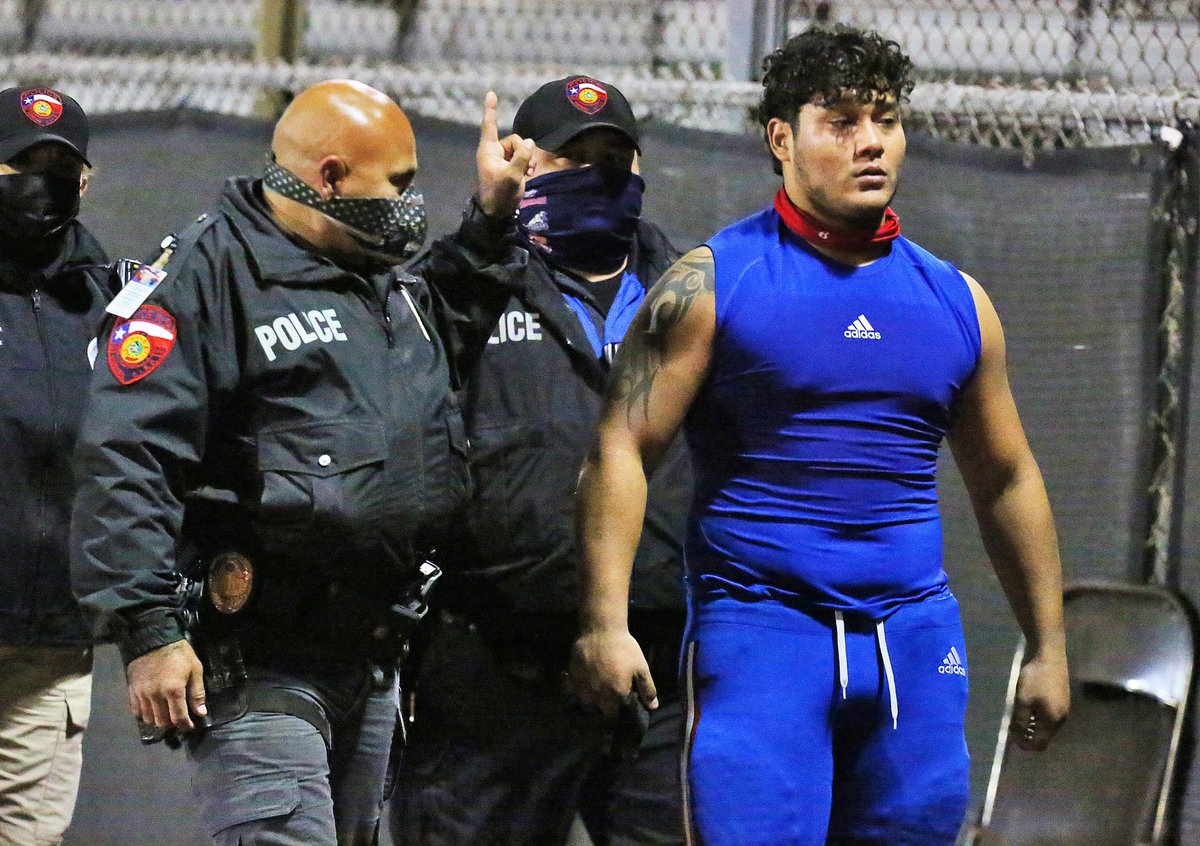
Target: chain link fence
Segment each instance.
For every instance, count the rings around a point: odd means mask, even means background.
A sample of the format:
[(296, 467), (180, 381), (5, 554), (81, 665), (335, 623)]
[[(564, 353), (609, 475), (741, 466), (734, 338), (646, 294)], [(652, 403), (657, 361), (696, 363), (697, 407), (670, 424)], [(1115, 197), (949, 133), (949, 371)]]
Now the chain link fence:
[[(765, 52), (814, 23), (840, 22), (876, 29), (899, 42), (915, 61), (920, 81), (905, 112), (908, 130), (958, 143), (1019, 150), (1029, 163), (1046, 150), (1142, 145), (1173, 132), (1182, 144), (1200, 144), (1200, 0), (591, 0), (586, 5), (543, 0), (0, 0), (0, 85), (49, 84), (74, 95), (90, 114), (151, 112), (183, 108), (240, 116), (269, 116), (285, 94), (330, 77), (354, 77), (392, 94), (411, 112), (461, 123), (476, 123), (485, 90), (497, 91), (503, 121), (538, 84), (571, 73), (587, 73), (620, 84), (643, 121), (724, 133), (756, 134), (757, 72)], [(1188, 397), (1199, 241), (1193, 170), (1177, 166), (1162, 176), (1169, 186), (1153, 210), (1163, 232), (1151, 283), (1161, 285), (1155, 407), (1147, 411), (1156, 447), (1148, 483), (1147, 578), (1174, 582), (1173, 540), (1183, 491), (1179, 475)]]
[(457, 121), (474, 121), (482, 91), (494, 87), (509, 112), (540, 81), (579, 71), (610, 79), (624, 88), (645, 119), (725, 133), (753, 131), (758, 88), (752, 77), (770, 46), (816, 22), (844, 22), (878, 29), (901, 43), (918, 67), (921, 80), (909, 108), (910, 127), (947, 139), (1026, 150), (1120, 144), (1147, 139), (1159, 126), (1200, 121), (1200, 0), (745, 0), (595, 0), (583, 7), (544, 0), (299, 0), (290, 61), (262, 57), (263, 19), (279, 0), (0, 0), (0, 84), (47, 81), (75, 94), (93, 112), (186, 106), (249, 115), (271, 88), (293, 90), (314, 79), (350, 74), (380, 86), (420, 113)]
[(941, 137), (964, 142), (1020, 148), (1030, 153), (1043, 148), (1104, 146), (1147, 140), (1157, 127), (1195, 120), (1200, 111), (1200, 3), (1195, 0), (972, 0), (968, 2), (792, 2), (787, 20), (789, 35), (814, 20), (836, 20), (877, 29), (898, 40), (912, 57), (925, 83), (913, 94), (915, 126)]

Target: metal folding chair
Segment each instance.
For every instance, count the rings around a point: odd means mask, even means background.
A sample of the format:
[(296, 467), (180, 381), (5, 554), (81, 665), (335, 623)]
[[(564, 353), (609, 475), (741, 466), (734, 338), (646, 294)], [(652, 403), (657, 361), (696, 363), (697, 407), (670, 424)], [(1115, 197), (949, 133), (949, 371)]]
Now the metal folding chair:
[(1166, 843), (1168, 813), (1175, 783), (1175, 767), (1194, 670), (1194, 617), (1189, 607), (1173, 592), (1156, 586), (1088, 582), (1075, 584), (1063, 592), (1072, 699), (1072, 714), (1045, 752), (1030, 752), (1017, 748), (1008, 737), (1017, 679), (1024, 652), (1023, 639), (1016, 650), (987, 793), (978, 822), (964, 830), (964, 846), (1158, 846)]

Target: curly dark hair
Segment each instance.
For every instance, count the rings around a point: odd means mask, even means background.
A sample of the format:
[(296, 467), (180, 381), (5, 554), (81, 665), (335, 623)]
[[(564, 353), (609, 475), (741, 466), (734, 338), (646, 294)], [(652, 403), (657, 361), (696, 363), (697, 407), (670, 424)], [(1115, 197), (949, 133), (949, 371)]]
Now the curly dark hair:
[(764, 129), (773, 117), (793, 123), (803, 105), (810, 103), (835, 103), (850, 95), (865, 103), (890, 94), (898, 103), (906, 100), (914, 85), (912, 62), (895, 41), (885, 39), (879, 33), (838, 24), (833, 26), (814, 26), (792, 38), (763, 60), (763, 93), (758, 109), (758, 118)]

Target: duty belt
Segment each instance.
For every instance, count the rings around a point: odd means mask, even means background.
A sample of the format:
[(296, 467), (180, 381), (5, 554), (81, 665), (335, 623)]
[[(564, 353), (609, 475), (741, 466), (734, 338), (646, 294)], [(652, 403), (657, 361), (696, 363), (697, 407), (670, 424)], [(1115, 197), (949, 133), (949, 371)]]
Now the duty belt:
[[(199, 580), (181, 576), (176, 592), (182, 597), (181, 616), (188, 639), (192, 642), (204, 668), (204, 681), (211, 717), (196, 719), (205, 728), (240, 718), (247, 712), (285, 713), (300, 717), (316, 727), (329, 747), (332, 738), (328, 720), (320, 704), (302, 694), (247, 683), (242, 637), (254, 635), (240, 626), (242, 613), (261, 586), (252, 562), (240, 553), (228, 552), (214, 557)], [(377, 599), (347, 589), (329, 590), (330, 602), (316, 611), (325, 615), (332, 645), (364, 650), (362, 656), (382, 667), (394, 666), (408, 653), (410, 637), (429, 611), (425, 598), (442, 571), (430, 561), (424, 561), (403, 591), (399, 601), (384, 605)], [(174, 748), (181, 744), (176, 732), (139, 724), (142, 743), (165, 741)], [(247, 643), (253, 653), (257, 644)]]

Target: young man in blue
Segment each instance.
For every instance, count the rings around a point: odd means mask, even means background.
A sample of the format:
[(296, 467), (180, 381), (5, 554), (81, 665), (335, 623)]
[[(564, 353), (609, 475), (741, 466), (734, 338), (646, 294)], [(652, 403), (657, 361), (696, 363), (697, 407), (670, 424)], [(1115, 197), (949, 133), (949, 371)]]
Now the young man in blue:
[(1043, 748), (1069, 710), (1057, 541), (1042, 478), (1024, 435), (1007, 381), (1003, 333), (992, 303), (974, 280), (905, 239), (890, 208), (906, 146), (899, 107), (911, 88), (911, 64), (898, 45), (871, 31), (812, 28), (767, 58), (760, 117), (783, 184), (771, 207), (724, 230), (680, 260), (652, 290), (625, 338), (596, 442), (580, 477), (579, 518), (584, 600), (572, 671), (579, 694), (606, 711), (633, 694), (655, 706), (654, 682), (625, 622), (627, 584), (644, 502), (645, 480), (676, 431), (683, 427), (692, 450), (697, 478), (686, 549), (691, 607), (684, 676), (692, 707), (684, 769), (689, 829), (704, 846), (947, 845), (954, 842), (968, 800), (968, 762), (963, 730), (968, 670), (958, 609), (943, 571), (935, 473), (938, 446), (947, 437), (971, 497), (985, 546), (1030, 646), (1018, 687), (1014, 729), (1022, 746)]

